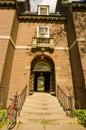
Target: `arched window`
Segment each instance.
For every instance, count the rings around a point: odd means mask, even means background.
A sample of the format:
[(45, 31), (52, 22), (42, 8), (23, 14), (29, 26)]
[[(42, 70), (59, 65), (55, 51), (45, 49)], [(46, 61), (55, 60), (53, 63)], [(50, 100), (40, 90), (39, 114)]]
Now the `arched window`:
[(34, 71), (50, 71), (50, 67), (47, 63), (43, 62), (39, 62), (41, 63), (37, 63), (34, 67)]

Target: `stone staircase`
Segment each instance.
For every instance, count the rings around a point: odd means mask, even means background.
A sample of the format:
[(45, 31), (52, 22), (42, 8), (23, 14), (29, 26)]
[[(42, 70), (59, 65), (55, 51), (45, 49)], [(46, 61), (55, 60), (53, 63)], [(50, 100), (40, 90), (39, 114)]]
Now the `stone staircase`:
[(34, 123), (38, 122), (51, 123), (64, 123), (62, 122), (66, 123), (71, 122), (71, 123), (75, 121), (75, 119), (71, 118), (66, 116), (66, 114), (63, 110), (63, 109), (60, 105), (56, 97), (51, 95), (48, 93), (41, 92), (37, 92), (32, 95), (28, 96), (27, 96), (21, 112), (19, 118), (18, 116), (19, 120), (19, 121), (24, 122), (28, 122), (26, 121), (32, 122), (36, 122)]

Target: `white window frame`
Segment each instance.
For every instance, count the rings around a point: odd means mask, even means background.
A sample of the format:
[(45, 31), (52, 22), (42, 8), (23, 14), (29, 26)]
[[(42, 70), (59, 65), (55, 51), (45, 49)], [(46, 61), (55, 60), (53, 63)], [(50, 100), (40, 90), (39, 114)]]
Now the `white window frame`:
[[(49, 38), (49, 27), (47, 26), (37, 26), (37, 37), (40, 38)], [(47, 31), (46, 34), (41, 33), (40, 35), (40, 28), (44, 28), (48, 30)]]
[[(38, 15), (49, 15), (49, 5), (38, 5)], [(41, 9), (46, 9), (46, 13), (41, 13)]]

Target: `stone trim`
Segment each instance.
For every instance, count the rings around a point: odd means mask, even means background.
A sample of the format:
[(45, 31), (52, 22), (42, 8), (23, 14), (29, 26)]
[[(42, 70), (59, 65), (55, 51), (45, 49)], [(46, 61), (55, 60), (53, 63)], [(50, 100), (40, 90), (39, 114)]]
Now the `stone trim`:
[(31, 46), (24, 46), (20, 45), (19, 47), (17, 44), (15, 48), (18, 49), (25, 49), (23, 50), (27, 49), (25, 50), (30, 49), (31, 49)]
[(53, 21), (56, 22), (54, 21), (58, 22), (62, 22), (62, 23), (66, 21), (67, 21), (67, 17), (62, 16), (59, 14), (60, 15), (56, 14), (48, 15), (44, 16), (35, 14), (32, 14), (32, 15), (28, 12), (26, 13), (19, 14), (19, 20), (22, 21), (30, 21), (35, 22), (33, 21), (37, 22), (36, 21), (44, 22), (42, 21), (47, 22), (51, 22)]
[(64, 6), (68, 6), (71, 7), (71, 5), (73, 9), (77, 8), (78, 9), (82, 8), (86, 8), (86, 1), (81, 2), (79, 1), (73, 1), (71, 2), (62, 2), (63, 7)]
[(82, 38), (77, 38), (78, 42), (86, 42), (86, 38), (84, 38), (80, 37)]
[[(25, 49), (23, 50), (27, 49), (25, 50), (31, 49), (31, 46), (17, 46), (14, 48), (19, 49)], [(68, 47), (55, 47), (55, 50), (69, 50)]]
[(0, 0), (0, 8), (4, 9), (5, 8), (13, 9), (12, 8), (14, 9), (16, 6), (16, 1), (14, 0)]
[(69, 49), (70, 50), (74, 47), (77, 42), (86, 42), (86, 38), (77, 38), (71, 45)]
[(86, 2), (72, 2), (72, 7), (78, 7), (78, 8), (82, 7), (86, 8)]
[(13, 40), (10, 36), (6, 36), (0, 35), (0, 39), (3, 40), (9, 40), (13, 47), (15, 48), (15, 44)]
[[(9, 40), (12, 45), (15, 49), (22, 49), (27, 50), (31, 49), (31, 46), (17, 45), (16, 44), (13, 40), (12, 37), (8, 36), (2, 36), (4, 35), (1, 36), (0, 34), (0, 39), (3, 40)], [(75, 45), (77, 42), (77, 41), (80, 42), (84, 42), (85, 41), (86, 43), (86, 38), (78, 38), (71, 44), (70, 48), (66, 47), (56, 47), (53, 49), (58, 50), (67, 50), (67, 51), (72, 49)]]
[(55, 50), (69, 50), (69, 48), (67, 47), (55, 47)]

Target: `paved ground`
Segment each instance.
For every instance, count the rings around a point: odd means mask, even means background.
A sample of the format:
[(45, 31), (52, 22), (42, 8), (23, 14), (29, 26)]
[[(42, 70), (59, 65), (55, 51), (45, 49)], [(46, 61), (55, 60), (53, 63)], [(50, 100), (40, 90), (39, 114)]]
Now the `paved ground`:
[[(22, 123), (21, 125), (19, 122), (13, 130), (86, 130), (86, 128), (85, 128), (82, 126), (76, 123), (72, 124), (71, 122), (68, 124), (63, 123), (62, 125), (62, 123), (54, 124), (44, 124), (40, 123), (42, 124), (33, 123), (27, 122), (29, 123)], [(5, 125), (4, 127), (0, 129), (1, 130), (7, 130), (7, 126)]]
[[(17, 124), (15, 128), (12, 130), (86, 130), (86, 128), (85, 128), (77, 123), (77, 120), (74, 118), (67, 117), (65, 113), (59, 103), (56, 97), (53, 96), (47, 93), (34, 93), (34, 94), (28, 97), (27, 97), (21, 112), (20, 116), (18, 118)], [(7, 126), (6, 125), (0, 130), (7, 130)]]

